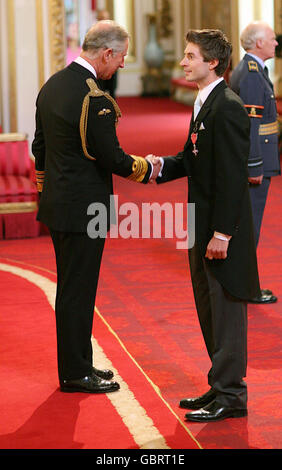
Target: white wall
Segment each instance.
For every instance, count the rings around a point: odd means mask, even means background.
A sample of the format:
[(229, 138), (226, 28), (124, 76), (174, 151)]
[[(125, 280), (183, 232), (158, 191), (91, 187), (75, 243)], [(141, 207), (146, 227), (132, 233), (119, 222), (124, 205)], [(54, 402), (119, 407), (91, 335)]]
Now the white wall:
[(9, 88), (8, 65), (8, 53), (7, 40), (8, 36), (7, 13), (7, 6), (5, 1), (0, 1), (0, 46), (1, 68), (0, 67), (1, 75), (0, 81), (1, 85), (1, 106), (0, 110), (1, 114), (1, 121), (4, 132), (9, 130), (10, 117), (9, 104)]
[(34, 116), (33, 111), (39, 87), (38, 72), (37, 49), (36, 47), (37, 41), (35, 0), (14, 0), (15, 6), (15, 29), (16, 51), (16, 68), (17, 90), (17, 112), (18, 132), (27, 133), (30, 139), (33, 138), (34, 130)]

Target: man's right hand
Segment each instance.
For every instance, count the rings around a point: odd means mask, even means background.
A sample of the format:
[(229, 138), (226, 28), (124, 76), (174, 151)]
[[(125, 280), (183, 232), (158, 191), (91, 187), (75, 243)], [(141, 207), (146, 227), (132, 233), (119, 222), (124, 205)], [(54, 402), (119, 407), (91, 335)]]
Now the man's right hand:
[(146, 160), (147, 160), (151, 163), (153, 167), (153, 171), (149, 182), (151, 183), (155, 181), (158, 176), (161, 169), (161, 162), (160, 158), (150, 154), (146, 156)]

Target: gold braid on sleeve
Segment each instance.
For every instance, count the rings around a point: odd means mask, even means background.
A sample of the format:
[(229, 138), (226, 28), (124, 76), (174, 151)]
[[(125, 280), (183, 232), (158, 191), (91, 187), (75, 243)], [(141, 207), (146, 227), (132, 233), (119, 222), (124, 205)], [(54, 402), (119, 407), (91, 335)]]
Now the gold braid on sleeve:
[(45, 171), (43, 171), (35, 170), (36, 179), (37, 191), (41, 193), (43, 189), (44, 179), (45, 175)]
[(116, 126), (121, 115), (121, 112), (119, 107), (115, 100), (107, 93), (102, 91), (97, 85), (93, 79), (89, 78), (86, 81), (90, 91), (85, 97), (82, 105), (82, 109), (80, 121), (80, 133), (82, 145), (83, 150), (86, 157), (91, 160), (97, 160), (89, 154), (87, 150), (87, 138), (86, 140), (88, 117), (89, 109), (90, 97), (99, 97), (104, 96), (111, 101), (114, 107), (116, 114)]
[(132, 181), (138, 182), (142, 182), (148, 170), (148, 163), (144, 158), (131, 155), (131, 156), (134, 160), (133, 164), (132, 165), (132, 174), (126, 178)]

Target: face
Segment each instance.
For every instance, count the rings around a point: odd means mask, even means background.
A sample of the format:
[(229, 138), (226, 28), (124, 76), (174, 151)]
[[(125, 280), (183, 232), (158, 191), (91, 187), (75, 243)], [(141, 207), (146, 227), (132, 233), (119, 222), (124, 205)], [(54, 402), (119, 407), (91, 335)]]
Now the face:
[(258, 48), (259, 46), (261, 52), (261, 56), (264, 61), (268, 59), (273, 58), (275, 55), (275, 49), (278, 44), (276, 40), (276, 36), (274, 32), (271, 28), (266, 28), (265, 31), (265, 37), (262, 39), (258, 41)]
[(184, 57), (180, 64), (184, 68), (185, 77), (187, 81), (192, 81), (196, 82), (200, 89), (208, 84), (215, 78), (215, 74), (214, 69), (218, 63), (218, 61), (205, 62), (198, 45), (191, 43), (187, 43), (187, 46), (184, 52)]
[(123, 51), (118, 53), (114, 53), (111, 49), (106, 50), (104, 54), (103, 69), (102, 71), (101, 69), (101, 75), (99, 78), (106, 80), (110, 79), (119, 68), (124, 68), (125, 63), (125, 58), (127, 54), (128, 50), (129, 41), (127, 40), (124, 47)]

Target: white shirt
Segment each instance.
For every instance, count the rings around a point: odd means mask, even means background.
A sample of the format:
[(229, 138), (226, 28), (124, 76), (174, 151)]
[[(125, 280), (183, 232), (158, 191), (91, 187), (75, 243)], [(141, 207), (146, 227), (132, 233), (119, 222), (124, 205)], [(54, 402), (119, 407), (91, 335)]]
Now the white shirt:
[(204, 103), (207, 99), (210, 94), (213, 90), (220, 82), (224, 80), (223, 76), (222, 78), (221, 76), (220, 78), (214, 81), (204, 88), (200, 90), (199, 91), (196, 100), (197, 102), (198, 96), (203, 106)]
[(79, 56), (73, 61), (75, 62), (87, 69), (97, 78), (97, 74), (95, 70), (91, 64), (80, 56)]

